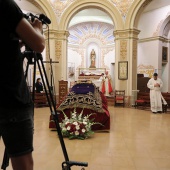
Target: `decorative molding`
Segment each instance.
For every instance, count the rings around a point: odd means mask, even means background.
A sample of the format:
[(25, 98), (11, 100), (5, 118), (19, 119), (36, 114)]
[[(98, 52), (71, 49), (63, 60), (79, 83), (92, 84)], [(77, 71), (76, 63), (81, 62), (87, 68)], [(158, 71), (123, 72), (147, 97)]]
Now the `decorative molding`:
[(46, 59), (50, 56), (49, 53), (49, 48), (48, 41), (47, 39), (45, 45), (46, 43), (45, 47), (46, 45)]
[[(50, 5), (54, 11), (56, 16), (57, 21), (59, 22), (61, 18), (61, 17), (63, 14), (72, 3), (77, 1), (79, 0), (47, 0)], [(135, 0), (106, 0), (108, 1), (116, 7), (124, 20), (125, 20), (128, 12), (130, 8), (134, 1)]]
[(104, 59), (107, 54), (114, 49), (112, 48), (103, 48), (105, 49), (101, 49), (101, 66), (99, 67), (104, 68), (106, 68), (106, 70), (110, 70), (110, 68), (105, 64)]
[(55, 41), (55, 60), (58, 61), (61, 59), (62, 55), (62, 41)]
[(140, 74), (147, 74), (149, 78), (150, 76), (150, 79), (153, 75), (155, 69), (154, 66), (150, 65), (144, 65), (142, 64), (138, 66), (137, 69), (137, 73)]
[(148, 4), (152, 2), (154, 0), (148, 0), (144, 2), (142, 7), (145, 8)]
[(137, 41), (135, 40), (133, 40), (133, 46), (132, 50), (133, 48), (132, 56), (135, 61), (137, 58)]
[(123, 39), (127, 38), (125, 39), (134, 39), (138, 40), (138, 33), (139, 35), (140, 31), (136, 29), (127, 29), (125, 30), (117, 30), (113, 32), (114, 36), (115, 36), (115, 40)]
[(54, 11), (56, 15), (56, 18), (59, 23), (60, 20), (62, 15), (67, 8), (75, 1), (77, 0), (47, 0)]
[(85, 23), (78, 24), (69, 28), (69, 32), (70, 34), (68, 38), (68, 43), (71, 44), (77, 45), (79, 46), (83, 44), (88, 40), (89, 42), (89, 39), (96, 39), (103, 45), (107, 45), (116, 43), (114, 41), (113, 31), (114, 29), (113, 25), (107, 24), (108, 23), (94, 22), (87, 22)]
[(160, 41), (168, 43), (170, 41), (166, 38), (161, 36), (156, 36), (158, 37), (152, 37), (141, 39), (137, 42), (139, 43), (143, 43), (151, 41)]
[(127, 40), (121, 40), (120, 43), (120, 59), (121, 61), (126, 60), (127, 56)]
[(113, 2), (113, 5), (117, 8), (121, 15), (124, 20), (125, 20), (128, 12), (130, 8), (134, 1), (135, 0), (109, 0), (112, 4)]
[(81, 48), (69, 48), (72, 50), (78, 53), (81, 57), (81, 65), (77, 66), (76, 69), (77, 70), (79, 70), (79, 68), (85, 68), (84, 63), (85, 65), (85, 58), (84, 53), (85, 55), (85, 49)]

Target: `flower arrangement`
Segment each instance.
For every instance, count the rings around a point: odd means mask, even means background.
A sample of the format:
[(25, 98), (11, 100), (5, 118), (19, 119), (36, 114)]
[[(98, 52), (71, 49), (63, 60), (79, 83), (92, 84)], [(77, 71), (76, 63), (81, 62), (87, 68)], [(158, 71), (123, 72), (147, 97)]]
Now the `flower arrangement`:
[(91, 127), (95, 124), (99, 124), (101, 123), (94, 122), (93, 123), (94, 119), (90, 119), (90, 115), (91, 117), (93, 114), (93, 113), (86, 116), (83, 116), (83, 109), (79, 115), (76, 111), (76, 108), (74, 108), (74, 110), (70, 112), (70, 119), (63, 111), (64, 117), (64, 118), (60, 124), (62, 134), (64, 137), (68, 137), (70, 139), (83, 139), (81, 140), (88, 138), (94, 133), (91, 129)]

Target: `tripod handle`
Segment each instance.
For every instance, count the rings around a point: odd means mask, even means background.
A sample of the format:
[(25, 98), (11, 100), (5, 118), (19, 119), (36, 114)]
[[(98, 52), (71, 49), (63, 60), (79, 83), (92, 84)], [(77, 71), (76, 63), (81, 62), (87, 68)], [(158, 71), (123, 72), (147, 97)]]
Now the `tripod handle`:
[(88, 165), (88, 163), (87, 162), (83, 162), (71, 161), (66, 161), (68, 162), (63, 162), (62, 165), (65, 164), (69, 166), (69, 167), (74, 166), (78, 166), (87, 167)]

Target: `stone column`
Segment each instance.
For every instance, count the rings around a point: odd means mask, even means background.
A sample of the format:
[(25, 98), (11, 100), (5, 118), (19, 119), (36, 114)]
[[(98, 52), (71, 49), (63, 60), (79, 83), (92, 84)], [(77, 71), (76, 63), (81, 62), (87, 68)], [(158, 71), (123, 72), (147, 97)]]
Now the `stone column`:
[[(125, 90), (127, 96), (130, 96), (132, 92), (132, 90), (137, 90), (137, 47), (138, 35), (140, 31), (136, 29), (128, 29), (126, 30), (118, 30), (114, 31), (115, 41), (115, 49), (116, 53), (115, 64), (115, 89), (118, 90)], [(121, 61), (127, 61), (127, 66), (128, 64), (127, 71), (127, 79), (121, 79), (117, 76), (120, 74), (120, 66), (119, 62), (123, 62)]]
[[(67, 43), (69, 34), (68, 31), (62, 31), (54, 30), (50, 30), (48, 34), (48, 32), (45, 32), (46, 40), (46, 60), (49, 60), (49, 55), (53, 62), (57, 61), (59, 63), (53, 63), (53, 73), (55, 84), (55, 91), (57, 96), (58, 94), (58, 88), (59, 80), (67, 80)], [(47, 73), (48, 71), (48, 64), (47, 66)], [(49, 36), (49, 41), (48, 39)], [(49, 54), (50, 51), (50, 56)], [(49, 47), (48, 45), (49, 43)]]

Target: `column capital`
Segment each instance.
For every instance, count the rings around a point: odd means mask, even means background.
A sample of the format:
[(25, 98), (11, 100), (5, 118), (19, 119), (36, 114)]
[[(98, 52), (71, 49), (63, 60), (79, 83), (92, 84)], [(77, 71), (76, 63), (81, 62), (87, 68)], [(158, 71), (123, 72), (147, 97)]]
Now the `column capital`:
[(140, 32), (140, 30), (134, 28), (134, 29), (119, 30), (115, 30), (113, 33), (115, 37), (115, 40), (124, 39), (138, 39), (138, 35)]
[(63, 40), (67, 40), (69, 35), (69, 32), (66, 30), (48, 30), (50, 31), (47, 30), (43, 32), (45, 33), (44, 34), (46, 37), (47, 38), (49, 34), (49, 38), (52, 39)]

